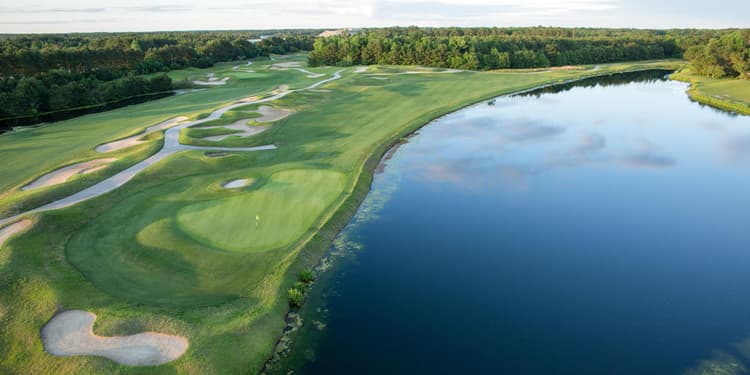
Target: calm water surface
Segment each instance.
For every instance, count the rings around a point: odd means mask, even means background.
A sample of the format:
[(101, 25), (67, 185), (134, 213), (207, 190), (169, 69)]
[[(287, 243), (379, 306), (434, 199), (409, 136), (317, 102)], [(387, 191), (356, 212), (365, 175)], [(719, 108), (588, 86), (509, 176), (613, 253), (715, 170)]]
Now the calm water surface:
[(735, 117), (688, 101), (683, 82), (637, 80), (618, 85), (578, 87), (537, 95), (498, 98), (495, 107), (483, 103), (436, 120), (399, 149), (376, 178), (373, 189), (357, 216), (340, 236), (333, 250), (333, 264), (317, 283), (302, 314), (304, 325), (296, 336), (292, 352), (277, 370), (306, 374), (461, 373), (562, 374), (672, 374), (722, 366), (736, 370), (750, 363), (750, 117)]

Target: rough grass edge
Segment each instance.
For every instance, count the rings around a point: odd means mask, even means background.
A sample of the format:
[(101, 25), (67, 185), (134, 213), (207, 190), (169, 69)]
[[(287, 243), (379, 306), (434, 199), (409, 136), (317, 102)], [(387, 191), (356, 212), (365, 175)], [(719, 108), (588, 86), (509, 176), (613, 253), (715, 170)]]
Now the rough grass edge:
[(703, 93), (699, 92), (698, 85), (698, 81), (693, 78), (688, 72), (683, 71), (679, 71), (670, 75), (670, 79), (691, 84), (687, 91), (689, 98), (693, 101), (717, 109), (737, 114), (750, 116), (750, 104), (740, 103), (732, 101), (715, 98)]

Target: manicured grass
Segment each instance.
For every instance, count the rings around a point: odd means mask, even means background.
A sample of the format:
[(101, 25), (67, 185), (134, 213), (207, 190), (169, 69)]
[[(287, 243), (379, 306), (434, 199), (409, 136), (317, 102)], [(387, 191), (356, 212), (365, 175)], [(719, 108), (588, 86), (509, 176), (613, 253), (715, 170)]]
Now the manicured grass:
[(182, 208), (177, 214), (176, 220), (179, 228), (191, 237), (211, 247), (240, 252), (254, 252), (271, 250), (291, 244), (307, 231), (343, 191), (345, 179), (342, 173), (323, 170), (288, 170), (274, 173), (260, 189), (244, 194), (215, 201), (202, 202)]
[[(663, 66), (672, 62), (620, 64), (566, 71), (518, 72), (472, 72), (389, 76), (385, 81), (346, 71), (341, 79), (319, 87), (332, 92), (295, 92), (272, 104), (297, 112), (258, 136), (278, 146), (278, 150), (210, 157), (199, 151), (183, 151), (151, 167), (120, 188), (108, 194), (62, 210), (44, 213), (29, 233), (12, 239), (0, 252), (0, 373), (255, 373), (263, 366), (285, 324), (283, 317), (288, 308), (287, 293), (300, 270), (313, 266), (365, 195), (378, 157), (391, 145), (434, 118), (492, 96), (589, 75)], [(316, 81), (297, 71), (275, 71), (260, 62), (251, 66), (259, 78), (230, 79), (227, 85), (69, 121), (44, 128), (0, 136), (0, 152), (11, 161), (0, 166), (6, 188), (13, 188), (45, 171), (92, 154), (97, 144), (127, 135), (165, 118), (181, 115), (196, 115), (246, 96), (273, 89), (284, 83), (300, 88)], [(86, 309), (99, 315), (94, 331), (103, 335), (131, 334), (146, 330), (185, 335), (191, 341), (188, 353), (177, 361), (153, 368), (130, 368), (96, 357), (58, 358), (44, 353), (39, 337), (40, 327), (60, 309)], [(256, 183), (246, 188), (226, 190), (220, 184), (236, 178), (253, 178)], [(213, 68), (219, 78), (235, 73), (230, 63)], [(137, 154), (144, 158), (160, 140), (158, 135)], [(18, 192), (13, 191), (0, 198), (0, 203), (13, 198)], [(394, 72), (414, 69), (409, 67), (382, 67)], [(28, 159), (25, 170), (12, 162)], [(320, 68), (312, 71), (331, 73), (335, 68)], [(196, 72), (171, 72), (187, 77)]]
[(674, 79), (691, 83), (691, 87), (688, 91), (691, 98), (701, 103), (725, 110), (736, 112), (741, 114), (750, 115), (750, 80), (732, 79), (715, 79), (694, 74), (689, 69), (685, 69), (672, 75), (673, 80)]

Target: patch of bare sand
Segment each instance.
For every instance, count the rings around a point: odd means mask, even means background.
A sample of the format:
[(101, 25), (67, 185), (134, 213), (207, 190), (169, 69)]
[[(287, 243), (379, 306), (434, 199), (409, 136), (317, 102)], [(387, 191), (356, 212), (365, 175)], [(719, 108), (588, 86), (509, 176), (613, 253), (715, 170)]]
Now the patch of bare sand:
[(407, 75), (414, 74), (451, 74), (463, 72), (463, 70), (455, 69), (436, 70), (428, 69), (424, 69), (422, 70), (416, 70), (406, 71), (395, 73), (371, 73), (366, 75), (370, 77), (375, 78), (378, 76)]
[(296, 61), (292, 61), (290, 62), (285, 62), (272, 64), (271, 67), (284, 68), (289, 68), (302, 67), (301, 62)]
[(150, 127), (146, 128), (142, 133), (126, 138), (97, 146), (95, 150), (100, 153), (105, 153), (115, 151), (145, 142), (140, 140), (144, 136), (154, 132), (163, 130), (179, 124), (180, 123), (187, 120), (188, 118), (184, 116), (177, 116), (179, 117), (172, 118)]
[(220, 126), (212, 127), (206, 127), (203, 129), (225, 128), (235, 130), (239, 130), (240, 132), (233, 133), (229, 134), (205, 137), (200, 139), (210, 141), (221, 141), (227, 138), (232, 137), (237, 137), (246, 138), (263, 132), (269, 128), (265, 126), (253, 126), (247, 125), (247, 119), (243, 119), (229, 125)]
[(207, 86), (215, 86), (222, 85), (226, 84), (226, 83), (229, 78), (230, 77), (225, 77), (220, 80), (218, 78), (212, 77), (208, 79), (210, 80), (209, 81), (205, 81), (193, 80), (192, 83), (196, 85)]
[[(248, 119), (242, 119), (228, 125), (205, 127), (203, 129), (208, 129), (225, 128), (240, 131), (229, 134), (212, 136), (201, 138), (202, 140), (213, 141), (221, 141), (230, 137), (235, 137), (246, 138), (266, 131), (270, 127), (264, 126), (253, 126), (247, 125)], [(251, 119), (255, 121), (265, 123), (274, 122), (282, 119), (290, 115), (293, 111), (284, 109), (280, 109), (268, 106), (260, 106), (255, 112), (259, 113), (262, 116)]]
[(237, 179), (227, 182), (221, 186), (227, 189), (235, 189), (248, 186), (249, 185), (253, 182), (253, 179), (249, 179), (245, 178), (246, 179)]
[(290, 115), (293, 111), (285, 109), (281, 109), (268, 106), (261, 106), (256, 110), (262, 116), (260, 117), (252, 119), (258, 122), (274, 122), (282, 119)]
[(0, 249), (7, 240), (16, 235), (28, 229), (32, 225), (32, 220), (28, 219), (24, 219), (6, 226), (0, 229)]
[(355, 67), (354, 73), (363, 73), (367, 71), (367, 67), (365, 66), (361, 66), (356, 68)]
[(41, 332), (41, 337), (45, 350), (52, 355), (59, 356), (91, 355), (105, 357), (118, 363), (133, 366), (151, 366), (166, 363), (176, 359), (183, 355), (188, 347), (188, 341), (186, 337), (150, 332), (146, 332), (128, 336), (103, 337), (93, 334), (93, 325), (96, 318), (95, 314), (80, 310), (69, 310), (56, 315), (44, 326)]
[(75, 164), (55, 170), (40, 177), (20, 189), (24, 191), (51, 186), (63, 183), (75, 175), (83, 175), (92, 173), (106, 167), (106, 164), (110, 163), (116, 160), (115, 158), (102, 158)]

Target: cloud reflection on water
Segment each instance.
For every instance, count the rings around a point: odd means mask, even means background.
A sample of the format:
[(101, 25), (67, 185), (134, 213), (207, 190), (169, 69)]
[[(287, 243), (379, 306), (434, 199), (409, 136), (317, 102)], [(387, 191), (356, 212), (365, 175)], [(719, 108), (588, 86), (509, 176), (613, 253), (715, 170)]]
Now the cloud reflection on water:
[[(615, 148), (608, 151), (609, 141), (601, 132), (585, 130), (574, 132), (575, 124), (568, 127), (547, 121), (526, 117), (512, 119), (490, 116), (473, 117), (458, 115), (454, 118), (448, 118), (424, 131), (429, 133), (427, 142), (419, 142), (409, 146), (419, 162), (410, 163), (415, 175), (430, 181), (445, 182), (467, 188), (476, 188), (489, 184), (499, 184), (506, 187), (517, 188), (525, 187), (530, 177), (563, 168), (577, 168), (585, 165), (598, 164), (618, 165), (633, 168), (664, 168), (674, 166), (678, 161), (663, 152), (660, 147), (645, 139), (632, 142), (616, 137)], [(750, 152), (750, 138), (746, 149)]]

